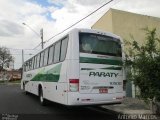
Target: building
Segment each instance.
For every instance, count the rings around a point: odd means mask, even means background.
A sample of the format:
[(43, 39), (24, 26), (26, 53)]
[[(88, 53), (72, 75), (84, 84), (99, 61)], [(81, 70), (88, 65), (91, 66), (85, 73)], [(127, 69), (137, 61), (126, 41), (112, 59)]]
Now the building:
[(0, 81), (4, 81), (5, 80), (10, 81), (17, 80), (21, 80), (21, 70), (16, 70), (12, 69), (8, 70), (10, 69), (4, 69), (0, 71)]
[(160, 35), (160, 18), (153, 17), (144, 15), (136, 14), (137, 13), (132, 13), (124, 11), (114, 9), (110, 9), (92, 26), (92, 29), (99, 29), (105, 31), (111, 32), (116, 34), (120, 36), (124, 39), (126, 40), (130, 40), (131, 39), (130, 35), (134, 36), (134, 39), (138, 41), (141, 44), (145, 37), (145, 33), (141, 30), (144, 28), (148, 27), (150, 29), (157, 28), (157, 33), (159, 33)]
[[(99, 29), (105, 31), (111, 32), (120, 36), (125, 40), (128, 41), (132, 41), (131, 36), (133, 36), (136, 41), (140, 44), (141, 44), (144, 42), (145, 36), (145, 32), (141, 30), (147, 27), (150, 29), (156, 28), (157, 30), (157, 34), (160, 34), (160, 18), (159, 18), (133, 13), (128, 12), (114, 9), (110, 9), (90, 28), (95, 29)], [(130, 97), (135, 97), (136, 90), (134, 86), (135, 85), (131, 83), (127, 83), (127, 96)], [(126, 46), (125, 46), (126, 48), (128, 47)]]

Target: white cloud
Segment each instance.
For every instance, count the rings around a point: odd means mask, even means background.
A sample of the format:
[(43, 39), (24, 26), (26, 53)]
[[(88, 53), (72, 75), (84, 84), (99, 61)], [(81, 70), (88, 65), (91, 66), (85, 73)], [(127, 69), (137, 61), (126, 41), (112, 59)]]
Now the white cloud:
[(5, 20), (0, 20), (0, 27), (1, 25), (0, 30), (0, 36), (4, 36), (7, 37), (12, 36), (12, 37), (18, 34), (23, 34), (23, 28), (18, 25), (15, 23), (11, 21)]
[[(28, 24), (30, 26), (36, 31), (39, 32), (40, 28), (43, 27), (46, 29), (54, 25), (54, 22), (49, 22), (45, 16), (45, 12), (49, 11), (49, 9), (41, 6), (37, 4), (29, 2), (26, 0), (1, 0), (0, 3), (0, 36), (1, 46), (4, 46), (10, 48), (27, 49), (31, 49), (35, 47), (36, 45), (40, 43), (41, 39), (32, 32), (27, 26), (23, 26), (22, 23), (24, 22)], [(20, 67), (21, 58), (20, 53), (21, 55), (21, 50), (17, 50), (15, 51), (11, 50), (15, 57), (16, 58), (15, 65), (16, 63), (16, 68), (19, 67)], [(53, 8), (52, 6), (52, 10), (53, 12)], [(17, 55), (14, 54), (19, 54)]]
[(67, 2), (67, 0), (48, 0), (48, 2), (53, 3), (58, 6), (61, 6), (66, 4)]
[(158, 17), (160, 17), (160, 11), (159, 13), (160, 7), (160, 0), (133, 0), (135, 1), (127, 0), (123, 0), (117, 4), (112, 8), (114, 8), (126, 11), (137, 13), (147, 15)]
[[(55, 20), (56, 18), (55, 26), (58, 32), (59, 31), (60, 31), (64, 29), (65, 28), (66, 28), (75, 23), (86, 16), (94, 10), (96, 9), (105, 2), (110, 1), (108, 0), (102, 0), (97, 2), (97, 0), (86, 0), (84, 3), (84, 0), (69, 0), (63, 5), (65, 6), (61, 9), (59, 9), (52, 13), (52, 16)], [(78, 26), (79, 27), (86, 27), (86, 24), (82, 24), (84, 25)]]
[(72, 0), (72, 3), (74, 1), (78, 4), (85, 6), (95, 6), (100, 5), (109, 1), (110, 0)]
[[(0, 36), (1, 46), (5, 46), (11, 48), (27, 49), (31, 49), (33, 48), (40, 43), (40, 38), (30, 29), (26, 26), (22, 25), (23, 21), (27, 24), (37, 32), (42, 28), (44, 29), (44, 40), (46, 40), (52, 36), (63, 30), (84, 17), (96, 9), (101, 5), (109, 1), (110, 0), (47, 0), (53, 5), (51, 6), (43, 6), (34, 2), (30, 0), (0, 0)], [(133, 0), (135, 1), (127, 0), (114, 0), (113, 2), (99, 11), (95, 14), (91, 16), (84, 21), (74, 27), (88, 27), (92, 24), (100, 17), (112, 6), (115, 8), (132, 12), (159, 17), (160, 17), (159, 8), (160, 1), (158, 0), (151, 1), (149, 0)], [(21, 57), (16, 56), (17, 60), (15, 60), (21, 62)], [(13, 53), (17, 52), (21, 53), (20, 49), (19, 51), (13, 51)], [(113, 5), (118, 2), (117, 1), (121, 1), (117, 3), (119, 4)], [(17, 62), (17, 67), (20, 66)], [(32, 51), (26, 51), (28, 53)], [(48, 42), (46, 45), (49, 44)]]

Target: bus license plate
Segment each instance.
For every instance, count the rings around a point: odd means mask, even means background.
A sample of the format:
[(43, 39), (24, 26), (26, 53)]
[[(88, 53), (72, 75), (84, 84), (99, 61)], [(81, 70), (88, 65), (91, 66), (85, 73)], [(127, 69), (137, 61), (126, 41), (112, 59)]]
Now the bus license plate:
[(106, 88), (101, 88), (100, 90), (99, 88), (99, 93), (108, 93), (108, 89)]

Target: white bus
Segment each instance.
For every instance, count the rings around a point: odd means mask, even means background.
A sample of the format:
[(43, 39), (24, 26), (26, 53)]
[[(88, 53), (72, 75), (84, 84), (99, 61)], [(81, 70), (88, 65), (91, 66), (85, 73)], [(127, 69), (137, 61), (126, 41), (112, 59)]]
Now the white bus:
[(89, 105), (110, 104), (114, 104), (121, 103), (125, 95), (124, 88), (124, 79), (122, 63), (122, 42), (120, 37), (111, 33), (96, 30), (88, 29), (74, 29), (60, 39), (56, 41), (48, 47), (25, 62), (23, 66), (23, 75), (21, 83), (21, 87), (25, 92), (29, 92), (38, 96), (42, 105), (44, 105), (47, 100), (55, 102), (66, 105)]

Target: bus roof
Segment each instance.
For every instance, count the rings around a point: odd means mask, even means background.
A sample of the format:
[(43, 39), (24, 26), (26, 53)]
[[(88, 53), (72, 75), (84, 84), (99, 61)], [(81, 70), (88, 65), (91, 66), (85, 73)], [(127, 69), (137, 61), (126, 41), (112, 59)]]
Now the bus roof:
[(121, 37), (117, 35), (110, 32), (103, 31), (98, 29), (94, 29), (80, 28), (73, 28), (75, 29), (71, 30), (71, 32), (76, 30), (80, 32), (94, 33), (105, 35), (113, 37), (120, 39), (121, 39)]

